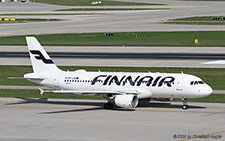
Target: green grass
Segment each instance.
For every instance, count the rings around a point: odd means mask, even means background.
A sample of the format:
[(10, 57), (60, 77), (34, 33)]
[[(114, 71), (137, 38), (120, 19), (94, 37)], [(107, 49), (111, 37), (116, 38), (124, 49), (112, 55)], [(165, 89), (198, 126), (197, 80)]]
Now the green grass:
[(22, 76), (26, 73), (34, 72), (33, 71), (31, 66), (0, 66), (0, 85), (17, 85), (34, 86), (38, 84), (33, 83), (23, 79), (8, 79), (8, 77), (24, 77)]
[(182, 1), (225, 1), (225, 0), (179, 0)]
[[(39, 35), (35, 37), (40, 41), (42, 45), (59, 46), (124, 46), (122, 45), (129, 46), (213, 46), (211, 47), (220, 46), (225, 47), (225, 31), (192, 31), (190, 32), (121, 32), (115, 33), (115, 37), (105, 37), (103, 33), (81, 33), (61, 34), (57, 34)], [(0, 45), (26, 45), (25, 36), (9, 36), (7, 37), (0, 37)], [(200, 44), (194, 44), (195, 37), (199, 39)]]
[[(173, 19), (173, 21), (212, 21), (212, 16), (202, 16), (200, 17), (189, 17), (185, 18)], [(219, 17), (218, 16), (215, 16), (215, 17)], [(220, 17), (221, 17), (223, 16), (219, 16)]]
[[(213, 20), (215, 21), (212, 20), (212, 16), (204, 16), (202, 17), (190, 17), (186, 18), (172, 19), (165, 22), (163, 23), (172, 24), (189, 24), (204, 25), (225, 25), (225, 21), (223, 20), (217, 21)], [(221, 17), (221, 18), (224, 16), (215, 16), (217, 17)]]
[(30, 16), (35, 15), (33, 16), (40, 15), (89, 15), (102, 14), (106, 14), (104, 13), (12, 13), (10, 14), (0, 14), (0, 16)]
[(170, 8), (74, 8), (70, 9), (66, 9), (54, 10), (57, 11), (113, 11), (128, 10), (167, 10)]
[(17, 20), (17, 17), (15, 21), (1, 21), (0, 24), (15, 23), (20, 23), (35, 22), (40, 22), (47, 21), (45, 22), (56, 21), (62, 21), (58, 19), (34, 19), (30, 18), (26, 19), (20, 19), (18, 18)]
[[(77, 99), (105, 99), (102, 97), (90, 96), (72, 95), (73, 94), (69, 95), (58, 94), (50, 93), (44, 93), (41, 97), (39, 90), (27, 90), (5, 89), (1, 89), (0, 93), (0, 97), (20, 97), (37, 98), (60, 98)], [(212, 102), (225, 103), (225, 95), (223, 94), (213, 94), (209, 96), (208, 97), (192, 99), (188, 99), (188, 102)], [(181, 101), (181, 99), (173, 99), (173, 101)]]
[(171, 24), (188, 24), (201, 25), (225, 25), (225, 22), (221, 21), (219, 22), (166, 22), (164, 23)]
[(101, 97), (89, 96), (73, 95), (72, 94), (70, 95), (57, 94), (51, 93), (44, 93), (41, 97), (39, 90), (30, 90), (24, 89), (26, 90), (18, 89), (1, 89), (0, 92), (0, 97), (21, 97), (38, 98), (64, 98), (81, 99), (105, 99)]
[[(35, 0), (36, 2), (40, 3), (51, 4), (57, 5), (74, 6), (127, 6), (144, 5), (159, 5), (161, 4), (147, 3), (131, 2), (124, 2), (118, 1), (102, 0), (99, 1), (103, 2), (101, 4), (93, 5), (91, 3), (96, 1), (94, 0)], [(29, 0), (32, 2), (34, 1), (34, 0)], [(98, 0), (96, 0), (98, 1), (100, 0)]]
[[(189, 99), (186, 101), (191, 102), (210, 102), (221, 103), (225, 103), (225, 94), (212, 94), (206, 97), (201, 98)], [(173, 99), (173, 101), (181, 101), (181, 99)]]
[[(144, 67), (90, 67), (70, 66), (60, 66), (60, 69), (65, 70), (69, 70), (73, 71), (79, 69), (84, 69), (88, 71), (96, 71), (100, 70), (103, 72), (111, 72), (109, 71), (116, 72), (151, 72), (172, 73), (179, 73), (182, 71), (186, 74), (192, 74), (197, 76), (201, 78), (215, 90), (225, 90), (225, 69), (217, 68), (161, 68), (155, 67), (157, 68), (150, 67), (152, 68)], [(30, 86), (35, 85), (37, 85), (26, 80), (15, 79), (7, 79), (7, 77), (22, 77), (25, 73), (29, 73), (32, 72), (32, 68), (29, 66), (0, 66), (0, 85), (26, 85)]]

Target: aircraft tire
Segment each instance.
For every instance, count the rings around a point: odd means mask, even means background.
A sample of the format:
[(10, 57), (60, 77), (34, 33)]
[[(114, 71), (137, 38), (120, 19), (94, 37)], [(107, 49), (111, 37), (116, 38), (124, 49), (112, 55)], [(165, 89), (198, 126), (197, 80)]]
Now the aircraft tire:
[(104, 105), (104, 109), (113, 109), (113, 104), (111, 103), (105, 103)]
[(187, 105), (183, 105), (182, 108), (184, 110), (188, 109), (190, 107)]

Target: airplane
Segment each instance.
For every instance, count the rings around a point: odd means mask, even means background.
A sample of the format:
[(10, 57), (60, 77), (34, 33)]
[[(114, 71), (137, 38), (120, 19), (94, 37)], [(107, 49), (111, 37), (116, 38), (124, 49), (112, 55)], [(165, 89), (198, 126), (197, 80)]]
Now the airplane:
[(206, 84), (203, 80), (196, 76), (188, 74), (180, 73), (150, 73), (152, 72), (144, 73), (122, 72), (88, 72), (82, 69), (74, 71), (63, 71), (58, 68), (35, 37), (26, 37), (26, 40), (31, 61), (33, 70), (33, 73), (28, 73), (23, 76), (26, 80), (42, 85), (43, 85), (51, 88), (55, 90), (47, 91), (40, 89), (41, 95), (45, 92), (72, 94), (87, 95), (91, 94), (97, 96), (101, 96), (107, 99), (107, 103), (104, 104), (104, 109), (113, 109), (117, 107), (124, 108), (134, 108), (137, 106), (140, 99), (152, 98), (156, 100), (163, 101), (170, 101), (174, 98), (181, 98), (183, 104), (182, 109), (188, 109), (189, 107), (186, 101), (189, 98), (196, 98), (205, 97), (211, 94), (213, 90), (210, 86)]

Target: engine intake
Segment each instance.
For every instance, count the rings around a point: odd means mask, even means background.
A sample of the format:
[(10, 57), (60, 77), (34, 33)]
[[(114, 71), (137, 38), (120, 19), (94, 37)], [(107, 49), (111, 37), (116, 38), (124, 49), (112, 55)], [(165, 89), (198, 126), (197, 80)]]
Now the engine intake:
[(134, 95), (116, 95), (114, 101), (116, 106), (124, 108), (133, 108), (137, 106), (138, 104), (138, 97)]

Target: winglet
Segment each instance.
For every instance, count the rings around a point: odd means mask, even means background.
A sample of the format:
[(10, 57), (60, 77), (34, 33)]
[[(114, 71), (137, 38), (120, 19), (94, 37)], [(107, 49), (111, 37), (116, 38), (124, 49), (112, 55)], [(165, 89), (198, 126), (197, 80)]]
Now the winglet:
[(40, 92), (41, 97), (45, 91), (43, 89), (39, 88)]

